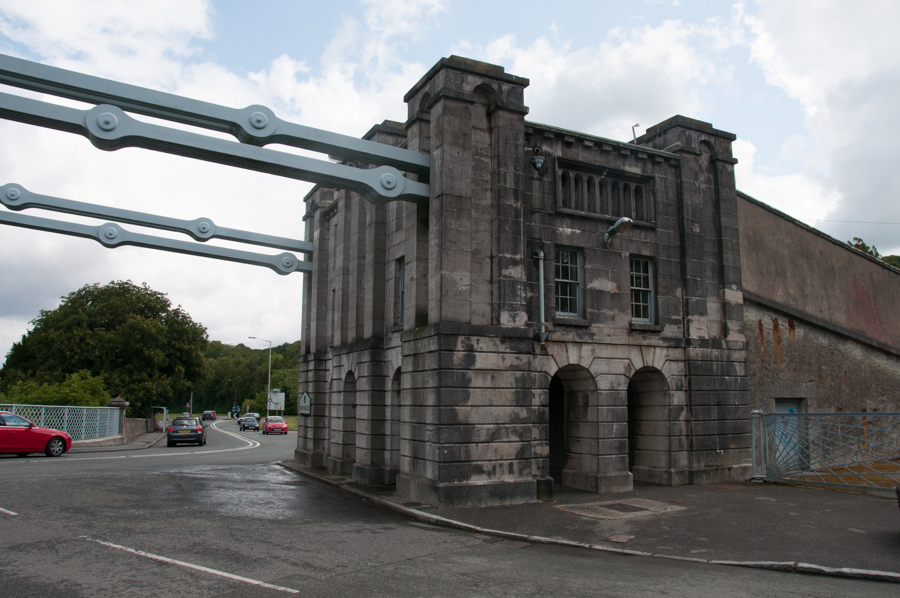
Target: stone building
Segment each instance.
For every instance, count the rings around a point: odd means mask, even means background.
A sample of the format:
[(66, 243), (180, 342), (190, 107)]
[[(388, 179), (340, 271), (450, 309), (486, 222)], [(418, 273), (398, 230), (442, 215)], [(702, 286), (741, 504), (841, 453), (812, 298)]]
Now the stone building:
[[(636, 480), (664, 484), (712, 483), (749, 477), (751, 406), (771, 408), (777, 400), (803, 400), (802, 408), (857, 408), (858, 388), (836, 403), (833, 393), (870, 375), (870, 359), (878, 362), (882, 410), (898, 397), (890, 384), (900, 379), (900, 328), (881, 319), (900, 286), (899, 273), (736, 191), (731, 145), (736, 136), (680, 115), (652, 127), (634, 142), (625, 143), (527, 121), (524, 92), (529, 80), (505, 73), (504, 68), (453, 56), (439, 61), (406, 95), (407, 123), (385, 122), (372, 128), (365, 138), (431, 154), (429, 203), (370, 204), (354, 193), (317, 186), (307, 195), (306, 238), (315, 242), (314, 267), (304, 286), (304, 354), (300, 363), (300, 390), (311, 397), (310, 415), (299, 417), (297, 460), (369, 484), (396, 484), (399, 494), (426, 503), (448, 505), (502, 504), (550, 497), (555, 484), (602, 492), (628, 491)], [(634, 221), (630, 229), (604, 241), (604, 234), (623, 215)], [(840, 301), (824, 286), (833, 283), (846, 295)], [(854, 363), (834, 378), (845, 359)]]

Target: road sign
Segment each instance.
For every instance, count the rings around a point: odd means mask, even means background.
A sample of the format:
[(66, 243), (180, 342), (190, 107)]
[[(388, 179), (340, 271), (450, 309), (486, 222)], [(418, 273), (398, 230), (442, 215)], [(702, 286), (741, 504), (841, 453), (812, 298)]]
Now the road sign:
[(280, 389), (271, 389), (269, 393), (268, 402), (267, 408), (271, 410), (282, 411), (284, 410), (285, 400), (285, 393), (281, 392), (280, 393)]
[(311, 399), (307, 392), (303, 392), (298, 401), (298, 415), (311, 415)]

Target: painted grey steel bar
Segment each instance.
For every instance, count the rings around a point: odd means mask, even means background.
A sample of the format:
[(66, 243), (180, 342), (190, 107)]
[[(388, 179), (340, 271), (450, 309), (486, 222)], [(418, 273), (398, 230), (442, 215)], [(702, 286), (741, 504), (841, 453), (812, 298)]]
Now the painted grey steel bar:
[(105, 223), (98, 226), (93, 226), (61, 221), (4, 211), (0, 211), (0, 224), (68, 235), (96, 240), (108, 248), (131, 246), (156, 249), (178, 253), (266, 267), (283, 276), (295, 272), (312, 272), (312, 262), (299, 260), (296, 256), (288, 253), (269, 255), (158, 237), (128, 231), (114, 223)]
[(185, 220), (98, 205), (33, 193), (18, 184), (11, 183), (0, 186), (0, 203), (12, 210), (18, 211), (34, 208), (97, 218), (110, 219), (120, 223), (127, 223), (187, 234), (197, 241), (204, 242), (213, 238), (299, 252), (306, 254), (313, 254), (313, 244), (309, 242), (217, 226), (211, 219), (202, 217), (194, 220)]
[(431, 161), (427, 155), (391, 146), (292, 123), (278, 118), (270, 108), (254, 104), (240, 110), (58, 68), (0, 54), (0, 82), (12, 86), (94, 104), (108, 104), (136, 113), (232, 134), (242, 143), (260, 146), (275, 143), (321, 152), (348, 160), (369, 164), (389, 166), (418, 175), (423, 181), (428, 179)]
[(428, 185), (407, 179), (395, 167), (383, 166), (372, 169), (357, 168), (254, 146), (246, 145), (195, 133), (142, 122), (131, 117), (115, 106), (99, 105), (89, 110), (79, 110), (0, 92), (0, 117), (37, 126), (83, 135), (97, 148), (111, 152), (126, 147), (137, 147), (221, 164), (355, 191), (372, 203), (381, 204), (396, 200), (427, 204), (429, 193)]
[(760, 430), (764, 425), (762, 417), (764, 413), (760, 410), (751, 410), (751, 474), (750, 481), (755, 482), (760, 482), (765, 481), (765, 476), (764, 472), (765, 466), (765, 462), (764, 458), (758, 458), (757, 446), (763, 447), (765, 443), (765, 432)]

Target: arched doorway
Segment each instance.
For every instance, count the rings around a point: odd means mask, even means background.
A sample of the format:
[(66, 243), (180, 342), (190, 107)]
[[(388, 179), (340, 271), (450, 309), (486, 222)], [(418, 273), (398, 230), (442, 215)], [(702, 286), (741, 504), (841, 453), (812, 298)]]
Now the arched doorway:
[(392, 378), (389, 396), (389, 413), (388, 417), (389, 423), (387, 471), (385, 483), (391, 485), (395, 484), (397, 475), (400, 470), (400, 451), (401, 405), (401, 369), (397, 368)]
[(344, 378), (339, 400), (333, 401), (331, 409), (331, 431), (330, 454), (327, 468), (329, 472), (338, 475), (352, 475), (353, 466), (356, 461), (356, 435), (357, 430), (356, 413), (356, 379), (353, 372), (348, 372)]
[(671, 427), (669, 415), (669, 386), (664, 374), (660, 370), (653, 368), (642, 368), (633, 375), (627, 388), (628, 400), (627, 422), (628, 426), (628, 459), (629, 469), (636, 481), (664, 483), (671, 468)]
[(595, 401), (596, 385), (591, 372), (580, 366), (564, 366), (552, 377), (549, 387), (548, 418), (549, 470), (555, 484), (596, 491), (596, 469), (597, 442), (596, 433), (591, 433), (592, 428), (589, 424), (590, 405)]

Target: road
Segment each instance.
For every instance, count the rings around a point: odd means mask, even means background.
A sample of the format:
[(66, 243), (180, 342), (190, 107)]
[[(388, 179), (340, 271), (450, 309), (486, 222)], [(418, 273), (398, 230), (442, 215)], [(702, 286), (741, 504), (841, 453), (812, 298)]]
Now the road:
[(0, 598), (158, 597), (384, 596), (761, 596), (897, 596), (897, 584), (804, 575), (626, 556), (519, 542), (425, 525), (381, 509), (321, 482), (306, 479), (275, 464), (292, 455), (296, 438), (237, 431), (236, 423), (226, 420), (210, 425), (207, 446), (158, 447), (130, 452), (66, 454), (61, 458), (0, 456)]

